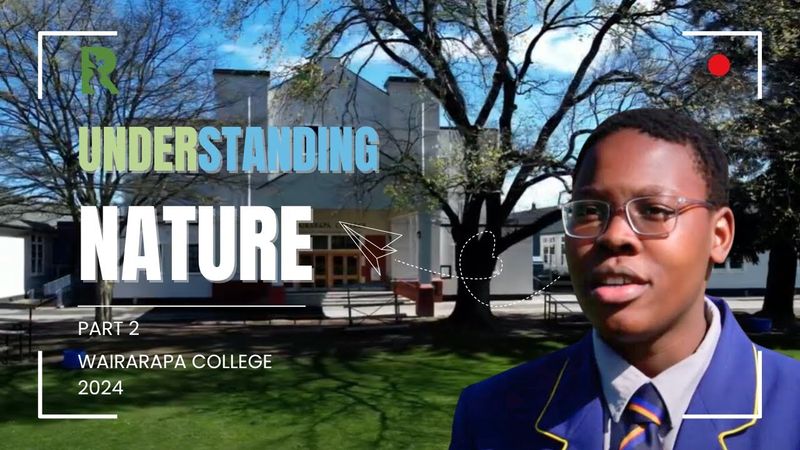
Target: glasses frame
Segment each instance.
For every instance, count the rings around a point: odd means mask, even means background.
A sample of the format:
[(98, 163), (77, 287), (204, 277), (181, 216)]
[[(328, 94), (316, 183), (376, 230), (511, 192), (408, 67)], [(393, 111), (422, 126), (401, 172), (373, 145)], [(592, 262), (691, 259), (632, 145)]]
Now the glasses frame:
[[(704, 207), (709, 209), (713, 209), (717, 206), (712, 202), (705, 200), (693, 199), (681, 196), (669, 195), (650, 195), (646, 196), (641, 196), (629, 199), (622, 205), (615, 208), (612, 203), (604, 200), (590, 199), (585, 199), (575, 200), (559, 205), (562, 213), (562, 224), (566, 235), (573, 238), (580, 239), (594, 239), (606, 233), (613, 217), (623, 211), (628, 225), (633, 232), (638, 236), (652, 238), (665, 238), (676, 229), (679, 215), (691, 209), (698, 207)], [(673, 198), (677, 204), (675, 208), (675, 218), (672, 228), (668, 231), (661, 233), (644, 233), (639, 231), (633, 222), (629, 206), (635, 201), (648, 198), (666, 198)], [(594, 235), (590, 236), (575, 235), (570, 233), (567, 226), (567, 208), (583, 202), (592, 202), (605, 204), (607, 206), (609, 213), (604, 225), (600, 231)]]

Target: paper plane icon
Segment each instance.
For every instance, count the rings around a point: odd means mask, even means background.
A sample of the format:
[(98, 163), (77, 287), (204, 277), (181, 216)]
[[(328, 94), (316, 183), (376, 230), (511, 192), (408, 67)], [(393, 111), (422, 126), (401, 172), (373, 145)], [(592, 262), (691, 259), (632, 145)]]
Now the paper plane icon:
[[(353, 241), (361, 253), (380, 277), (381, 273), (378, 261), (379, 260), (398, 251), (390, 246), (404, 235), (401, 234), (379, 229), (341, 221), (339, 223), (347, 234)], [(366, 234), (372, 235), (379, 234), (386, 236), (386, 243), (378, 244), (367, 239)]]

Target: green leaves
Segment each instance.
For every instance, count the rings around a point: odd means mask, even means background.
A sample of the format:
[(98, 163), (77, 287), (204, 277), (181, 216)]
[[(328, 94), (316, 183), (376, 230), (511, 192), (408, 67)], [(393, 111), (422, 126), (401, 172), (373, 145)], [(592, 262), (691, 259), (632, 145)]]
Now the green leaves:
[(316, 97), (320, 90), (323, 79), (323, 70), (318, 64), (312, 63), (305, 63), (293, 68), (291, 77), (289, 81), (289, 95), (290, 97), (309, 101)]

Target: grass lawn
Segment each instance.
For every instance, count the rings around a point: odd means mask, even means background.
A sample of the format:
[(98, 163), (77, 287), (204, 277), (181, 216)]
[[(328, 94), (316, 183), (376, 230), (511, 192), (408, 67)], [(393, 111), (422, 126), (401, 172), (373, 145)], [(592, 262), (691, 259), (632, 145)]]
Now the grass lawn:
[[(285, 448), (393, 448), (442, 449), (448, 445), (452, 413), (460, 390), (469, 384), (572, 342), (576, 336), (496, 338), (471, 343), (455, 342), (446, 337), (410, 338), (404, 335), (333, 339), (326, 333), (309, 336), (280, 338), (292, 343), (290, 349), (273, 354), (273, 370), (208, 370), (66, 371), (53, 364), (44, 367), (45, 413), (119, 413), (118, 421), (36, 420), (36, 367), (8, 367), (0, 369), (0, 448), (18, 449), (39, 448), (113, 449), (118, 448), (240, 448), (244, 449)], [(79, 379), (122, 379), (125, 392), (121, 397), (77, 397)], [(787, 353), (800, 359), (800, 345)]]

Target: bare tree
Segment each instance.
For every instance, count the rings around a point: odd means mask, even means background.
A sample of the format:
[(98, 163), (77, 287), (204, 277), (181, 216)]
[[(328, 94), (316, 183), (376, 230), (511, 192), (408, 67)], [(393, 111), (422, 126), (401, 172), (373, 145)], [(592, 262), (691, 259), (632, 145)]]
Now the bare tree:
[[(48, 209), (71, 216), (75, 224), (77, 243), (81, 206), (134, 205), (159, 205), (193, 191), (188, 187), (207, 180), (197, 175), (154, 173), (137, 174), (102, 170), (92, 173), (82, 172), (78, 162), (78, 127), (153, 125), (167, 126), (203, 118), (212, 106), (211, 63), (207, 55), (212, 54), (198, 39), (203, 24), (184, 10), (177, 9), (164, 0), (112, 3), (95, 0), (67, 0), (56, 2), (5, 2), (0, 10), (0, 56), (4, 63), (0, 71), (0, 177), (4, 191), (30, 208)], [(93, 96), (81, 91), (80, 48), (91, 44), (112, 48), (118, 61), (110, 79), (119, 91), (115, 95), (96, 85)], [(41, 56), (37, 54), (37, 32), (43, 30), (116, 30), (116, 37), (44, 37)], [(112, 283), (100, 280), (95, 285), (95, 299), (98, 306), (95, 320), (111, 320)], [(38, 99), (37, 58), (42, 58), (43, 97)]]
[[(406, 183), (403, 192), (415, 192), (432, 200), (450, 223), (457, 254), (470, 242), (457, 274), (466, 277), (459, 279), (457, 302), (451, 318), (458, 326), (479, 327), (490, 323), (491, 313), (487, 302), (476, 302), (468, 292), (489, 300), (489, 282), (499, 254), (560, 218), (556, 212), (545, 215), (541, 220), (503, 235), (502, 227), (527, 189), (546, 179), (568, 174), (576, 140), (590, 131), (598, 116), (585, 112), (598, 105), (603, 93), (611, 90), (616, 97), (634, 94), (614, 87), (641, 82), (656, 64), (646, 68), (641, 59), (621, 51), (642, 39), (662, 44), (658, 29), (671, 27), (665, 20), (685, 7), (677, 2), (660, 2), (644, 7), (631, 0), (582, 4), (574, 1), (456, 0), (342, 0), (331, 2), (286, 1), (277, 3), (254, 0), (236, 3), (230, 22), (235, 26), (259, 13), (274, 22), (264, 40), (270, 49), (294, 35), (304, 37), (306, 69), (327, 56), (337, 56), (347, 65), (355, 65), (359, 74), (379, 51), (412, 76), (437, 100), (460, 136), (460, 154), (455, 158), (461, 172), (456, 197), (442, 193), (438, 179), (422, 171), (420, 161), (407, 158), (381, 167), (384, 174)], [(573, 73), (563, 77), (548, 73), (534, 57), (536, 49), (553, 33), (573, 32), (590, 42)], [(520, 134), (522, 109), (537, 127), (525, 127), (527, 134)], [(485, 146), (487, 130), (498, 135), (495, 148)], [(482, 230), (491, 231), (471, 239)], [(600, 52), (609, 45), (614, 51)], [(510, 176), (510, 185), (502, 189)]]

